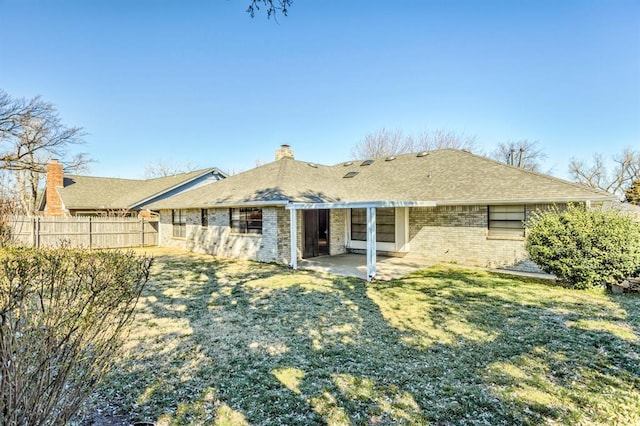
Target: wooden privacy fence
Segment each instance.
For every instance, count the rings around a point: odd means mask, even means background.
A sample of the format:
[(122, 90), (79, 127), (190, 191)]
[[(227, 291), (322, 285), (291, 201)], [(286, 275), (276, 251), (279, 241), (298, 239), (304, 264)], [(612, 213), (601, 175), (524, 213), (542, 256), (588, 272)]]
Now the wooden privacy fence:
[(12, 231), (12, 237), (20, 243), (26, 246), (39, 247), (56, 247), (66, 243), (75, 248), (121, 248), (141, 246), (154, 246), (158, 244), (158, 219), (100, 217), (39, 217), (11, 216), (8, 221)]

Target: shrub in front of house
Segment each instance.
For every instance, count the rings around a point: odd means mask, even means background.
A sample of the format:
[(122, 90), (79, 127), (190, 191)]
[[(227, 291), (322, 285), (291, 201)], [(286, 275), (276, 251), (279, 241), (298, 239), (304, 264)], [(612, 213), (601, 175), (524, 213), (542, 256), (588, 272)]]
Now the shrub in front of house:
[(553, 274), (572, 287), (582, 289), (615, 284), (630, 276), (637, 275), (640, 271), (640, 224), (624, 213), (613, 209), (590, 209), (580, 205), (570, 205), (564, 212), (557, 209), (535, 213), (527, 224), (526, 248), (530, 258), (546, 272)]
[(134, 256), (131, 252), (73, 250), (68, 248), (40, 249), (6, 247), (0, 249), (0, 419), (2, 424), (33, 425), (65, 424), (74, 414), (108, 368), (131, 322), (134, 307), (147, 280), (151, 259)]

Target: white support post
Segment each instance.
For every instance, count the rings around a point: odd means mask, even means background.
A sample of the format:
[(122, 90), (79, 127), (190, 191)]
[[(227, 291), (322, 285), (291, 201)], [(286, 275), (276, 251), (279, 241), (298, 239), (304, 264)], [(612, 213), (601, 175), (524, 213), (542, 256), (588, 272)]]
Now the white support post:
[(367, 210), (367, 281), (370, 282), (375, 276), (377, 271), (376, 270), (376, 207), (368, 207)]
[(290, 209), (290, 265), (295, 271), (297, 268), (297, 209)]

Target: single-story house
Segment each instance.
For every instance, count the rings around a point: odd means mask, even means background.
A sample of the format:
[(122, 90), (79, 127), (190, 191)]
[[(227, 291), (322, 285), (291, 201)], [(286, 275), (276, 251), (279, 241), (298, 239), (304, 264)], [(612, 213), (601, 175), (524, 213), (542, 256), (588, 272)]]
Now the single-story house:
[(54, 159), (47, 166), (47, 174), (45, 191), (41, 199), (38, 210), (46, 216), (138, 216), (149, 217), (151, 212), (146, 205), (197, 187), (209, 183), (225, 178), (226, 174), (215, 168), (209, 168), (191, 172), (157, 178), (140, 180), (70, 175), (64, 175), (63, 165)]
[(489, 267), (514, 265), (526, 258), (524, 223), (535, 210), (574, 203), (601, 204), (616, 200), (612, 194), (542, 174), (511, 166), (461, 150), (446, 149), (346, 162), (330, 166), (295, 160), (290, 146), (284, 145), (276, 152), (275, 161), (236, 175), (148, 204), (147, 208), (159, 211), (159, 245), (174, 246), (215, 255), (289, 264), (296, 269), (298, 259), (353, 252), (366, 254), (369, 280), (375, 275), (376, 254), (417, 257), (431, 260)]

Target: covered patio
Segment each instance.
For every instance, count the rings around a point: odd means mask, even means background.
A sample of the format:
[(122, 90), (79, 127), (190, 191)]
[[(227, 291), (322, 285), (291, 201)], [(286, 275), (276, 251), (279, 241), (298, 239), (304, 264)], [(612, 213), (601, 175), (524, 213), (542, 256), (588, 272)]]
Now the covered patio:
[[(360, 254), (341, 254), (330, 256), (322, 256), (311, 258), (298, 260), (298, 268), (301, 269), (317, 271), (343, 276), (360, 278), (364, 280), (368, 280), (367, 263), (367, 256)], [(421, 259), (413, 259), (397, 257), (377, 256), (376, 265), (376, 271), (375, 279), (382, 280), (389, 280), (399, 278), (416, 271), (434, 265)]]
[[(376, 219), (376, 208), (405, 207), (435, 207), (436, 203), (432, 201), (368, 201), (366, 202), (307, 203), (289, 203), (285, 207), (290, 213), (290, 265), (293, 269), (297, 269), (305, 262), (310, 265), (317, 262), (316, 258), (298, 260), (297, 233), (297, 218), (296, 214), (298, 210), (341, 209), (348, 209), (361, 208), (366, 209), (366, 259), (364, 267), (364, 279), (371, 282), (374, 278), (383, 279), (389, 279), (383, 277), (378, 269), (378, 263), (390, 272), (402, 269), (397, 260), (377, 260)], [(362, 272), (359, 267), (355, 271), (353, 266), (361, 264), (361, 256), (353, 259), (345, 255), (344, 271), (352, 271), (348, 274), (335, 272), (340, 275), (356, 276), (360, 277)], [(334, 270), (342, 270), (338, 266), (333, 265)], [(339, 256), (330, 256), (333, 260)]]

